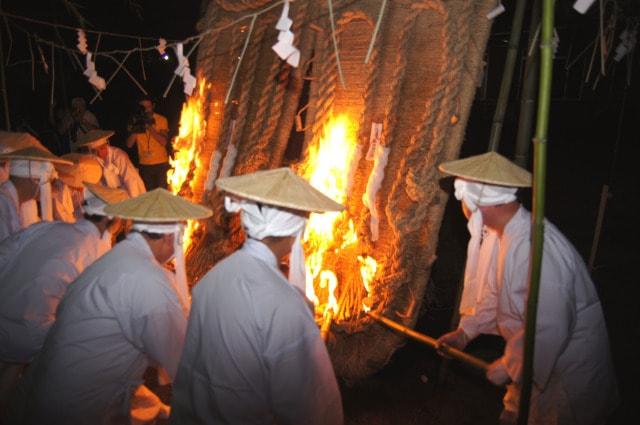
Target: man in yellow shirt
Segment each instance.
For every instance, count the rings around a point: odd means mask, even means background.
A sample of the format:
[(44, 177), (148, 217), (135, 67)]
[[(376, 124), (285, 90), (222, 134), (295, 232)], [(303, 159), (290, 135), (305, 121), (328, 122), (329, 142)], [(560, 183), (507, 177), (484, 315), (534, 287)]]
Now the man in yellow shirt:
[(167, 184), (166, 176), (169, 166), (169, 158), (166, 147), (169, 141), (167, 118), (154, 112), (154, 102), (149, 98), (142, 98), (138, 103), (145, 116), (141, 123), (136, 123), (135, 128), (130, 128), (130, 134), (127, 140), (127, 147), (132, 148), (134, 144), (137, 144), (140, 174), (148, 191), (152, 190), (159, 187), (166, 188)]

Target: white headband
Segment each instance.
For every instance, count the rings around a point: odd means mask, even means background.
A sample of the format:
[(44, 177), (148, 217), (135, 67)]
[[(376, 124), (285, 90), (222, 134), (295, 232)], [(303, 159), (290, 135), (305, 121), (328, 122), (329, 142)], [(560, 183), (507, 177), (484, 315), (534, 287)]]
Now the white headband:
[(160, 234), (168, 234), (180, 232), (181, 226), (179, 223), (162, 223), (138, 222), (134, 221), (132, 227), (134, 230), (151, 233)]
[(250, 237), (254, 239), (261, 240), (268, 236), (279, 237), (290, 236), (295, 235), (303, 229), (306, 223), (306, 218), (283, 210), (279, 208), (267, 205), (259, 205), (252, 201), (235, 201), (228, 197), (225, 197), (225, 207), (228, 212), (236, 212), (241, 211), (241, 219), (243, 226)]
[(227, 211), (232, 212), (241, 211), (241, 220), (247, 234), (254, 239), (261, 240), (268, 236), (281, 237), (296, 235), (296, 238), (292, 246), (289, 261), (289, 282), (304, 293), (306, 284), (305, 259), (301, 241), (303, 231), (307, 221), (304, 217), (284, 211), (276, 207), (265, 205), (258, 206), (254, 201), (235, 201), (225, 196), (225, 207)]
[(472, 212), (476, 211), (478, 206), (491, 206), (504, 204), (517, 200), (516, 196), (517, 188), (511, 187), (499, 186), (482, 183), (478, 183), (458, 178), (457, 177), (454, 183), (456, 199), (463, 201)]

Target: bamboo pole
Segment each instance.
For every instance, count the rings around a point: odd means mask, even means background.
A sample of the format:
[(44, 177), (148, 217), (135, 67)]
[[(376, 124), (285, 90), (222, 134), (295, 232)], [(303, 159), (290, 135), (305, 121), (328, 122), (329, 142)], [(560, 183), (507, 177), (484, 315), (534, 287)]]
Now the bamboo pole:
[(486, 373), (489, 366), (489, 364), (482, 360), (455, 348), (451, 347), (446, 344), (438, 344), (436, 339), (433, 338), (415, 331), (405, 326), (391, 320), (377, 313), (371, 311), (366, 313), (372, 318), (382, 324), (408, 337), (432, 348), (435, 349), (444, 354), (480, 370)]
[(528, 53), (525, 62), (524, 78), (522, 95), (521, 99), (514, 157), (514, 163), (526, 169), (529, 155), (530, 143), (533, 130), (533, 125), (535, 114), (536, 90), (539, 73), (539, 50), (532, 45), (537, 41), (536, 31), (540, 22), (540, 0), (534, 0), (532, 8), (529, 29)]
[[(11, 126), (9, 106), (5, 75), (4, 45), (3, 44), (2, 29), (0, 29), (0, 89), (2, 93), (5, 121), (5, 128), (7, 131), (11, 131)], [(2, 10), (2, 5), (0, 1), (0, 10)]]
[(501, 84), (491, 130), (489, 141), (489, 151), (497, 151), (499, 145), (503, 127), (506, 110), (508, 103), (519, 46), (521, 36), (526, 0), (517, 0), (512, 23), (512, 27), (508, 47)]
[(544, 216), (545, 206), (547, 141), (553, 65), (553, 49), (552, 42), (554, 23), (554, 0), (542, 0), (542, 25), (540, 49), (541, 68), (540, 74), (539, 98), (534, 149), (532, 231), (530, 278), (526, 314), (525, 339), (522, 384), (519, 405), (518, 425), (526, 425), (528, 421), (533, 372), (533, 359), (535, 348), (535, 337), (541, 267), (543, 254), (544, 232)]

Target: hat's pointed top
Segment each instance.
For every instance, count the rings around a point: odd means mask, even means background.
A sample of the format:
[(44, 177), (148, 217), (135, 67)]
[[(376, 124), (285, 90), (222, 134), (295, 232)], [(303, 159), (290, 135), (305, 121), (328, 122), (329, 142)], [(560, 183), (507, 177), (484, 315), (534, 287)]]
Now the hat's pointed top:
[(42, 161), (54, 163), (72, 165), (71, 161), (61, 158), (53, 154), (44, 148), (41, 148), (32, 146), (7, 153), (0, 154), (0, 160), (21, 160)]
[(46, 149), (35, 137), (28, 133), (0, 131), (0, 153), (7, 153), (22, 149), (29, 147), (37, 147), (46, 150)]
[(84, 183), (85, 187), (95, 196), (104, 202), (109, 205), (118, 203), (129, 199), (129, 196), (125, 189), (117, 188), (111, 188), (100, 184)]
[(530, 187), (532, 179), (531, 173), (508, 160), (503, 156), (493, 151), (487, 153), (447, 162), (440, 165), (439, 170), (444, 173), (470, 180), (496, 185), (515, 187)]
[(75, 146), (76, 148), (83, 147), (96, 147), (105, 143), (107, 143), (108, 139), (114, 135), (114, 131), (108, 130), (95, 129), (87, 132), (79, 136), (76, 142)]
[(271, 170), (259, 171), (249, 174), (224, 178), (217, 180), (216, 185), (221, 189), (231, 194), (254, 201), (270, 205), (303, 211), (314, 212), (341, 211), (345, 208), (312, 186), (304, 179), (296, 174), (290, 169), (285, 167)]
[(183, 221), (189, 219), (201, 219), (206, 218), (212, 215), (212, 211), (208, 208), (194, 203), (177, 196), (162, 188), (158, 188), (154, 190), (116, 204), (105, 207), (105, 213), (110, 215), (135, 221), (154, 222), (174, 222)]

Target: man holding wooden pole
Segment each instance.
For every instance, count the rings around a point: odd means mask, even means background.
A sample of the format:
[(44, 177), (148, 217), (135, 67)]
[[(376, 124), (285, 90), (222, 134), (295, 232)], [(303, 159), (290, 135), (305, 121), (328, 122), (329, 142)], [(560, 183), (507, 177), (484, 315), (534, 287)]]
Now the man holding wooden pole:
[[(500, 424), (512, 424), (517, 420), (523, 357), (526, 299), (528, 294), (531, 222), (530, 214), (516, 199), (517, 188), (531, 186), (531, 174), (494, 152), (484, 154), (440, 165), (441, 172), (455, 176), (455, 197), (462, 202), (463, 210), (468, 218), (471, 237), (468, 248), (464, 287), (460, 308), (461, 318), (458, 329), (439, 338), (438, 343), (462, 349), (475, 337), (483, 333), (501, 335), (506, 342), (504, 355), (490, 365), (486, 374), (490, 382), (507, 388)], [(529, 424), (588, 425), (603, 424), (618, 402), (618, 395), (609, 350), (608, 338), (600, 301), (583, 261), (573, 246), (551, 223), (545, 222), (545, 229), (534, 359), (533, 384)]]

